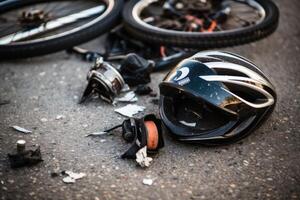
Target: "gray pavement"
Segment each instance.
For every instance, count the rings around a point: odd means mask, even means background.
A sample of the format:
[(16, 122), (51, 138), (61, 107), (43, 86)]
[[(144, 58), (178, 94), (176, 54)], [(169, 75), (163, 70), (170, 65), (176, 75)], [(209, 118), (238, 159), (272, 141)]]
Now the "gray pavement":
[[(62, 52), (41, 57), (0, 63), (0, 101), (9, 100), (10, 104), (0, 106), (0, 199), (163, 199), (300, 199), (300, 125), (299, 121), (300, 109), (300, 27), (299, 18), (300, 3), (296, 0), (276, 0), (281, 12), (280, 26), (276, 33), (266, 39), (250, 44), (226, 49), (244, 56), (254, 61), (266, 73), (277, 88), (278, 96), (278, 103), (272, 116), (263, 126), (241, 142), (233, 145), (210, 148), (180, 143), (166, 136), (166, 147), (154, 158), (154, 162), (150, 168), (144, 170), (137, 167), (134, 161), (119, 159), (120, 155), (129, 147), (118, 134), (100, 138), (107, 140), (101, 142), (99, 138), (84, 138), (87, 133), (95, 132), (122, 122), (125, 118), (113, 112), (114, 107), (100, 101), (95, 100), (85, 105), (77, 104), (86, 84), (85, 77), (90, 65)], [(13, 150), (18, 139), (26, 139), (29, 148), (33, 148), (37, 144), (41, 146), (44, 162), (30, 168), (10, 169), (7, 160), (7, 154)], [(71, 170), (75, 172), (83, 172), (88, 175), (70, 186), (62, 182), (62, 177), (51, 178), (51, 172), (58, 172), (64, 170)], [(146, 97), (142, 97), (137, 104), (147, 106), (145, 113), (158, 112), (158, 108)], [(153, 73), (151, 86), (157, 91), (159, 83), (167, 72)], [(30, 134), (23, 134), (10, 129), (11, 125), (17, 125), (34, 131)], [(96, 39), (85, 46), (96, 49), (102, 44), (100, 39)], [(155, 181), (152, 186), (143, 185), (142, 178), (150, 178)], [(56, 115), (65, 115), (64, 119), (56, 120)]]

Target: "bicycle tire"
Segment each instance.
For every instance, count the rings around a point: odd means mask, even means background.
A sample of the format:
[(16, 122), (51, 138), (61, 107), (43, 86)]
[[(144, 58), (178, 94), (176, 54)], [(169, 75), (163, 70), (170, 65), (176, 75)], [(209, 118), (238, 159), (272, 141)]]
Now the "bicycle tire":
[(122, 14), (123, 15), (124, 25), (127, 31), (133, 36), (137, 38), (146, 42), (167, 45), (171, 45), (180, 47), (191, 48), (204, 48), (202, 49), (213, 48), (226, 47), (230, 46), (239, 45), (251, 42), (261, 39), (273, 33), (277, 29), (279, 18), (279, 11), (276, 5), (272, 1), (268, 0), (254, 0), (258, 3), (264, 8), (266, 15), (263, 21), (255, 25), (245, 28), (238, 30), (234, 30), (226, 32), (199, 33), (193, 32), (168, 31), (162, 30), (164, 29), (159, 30), (151, 28), (151, 26), (143, 26), (134, 19), (133, 14), (133, 9), (136, 4), (140, 0), (132, 0), (126, 4)]
[[(20, 42), (20, 43), (0, 45), (0, 54), (2, 59), (21, 58), (39, 56), (67, 49), (77, 45), (81, 44), (97, 37), (105, 33), (109, 30), (116, 25), (120, 18), (121, 10), (123, 6), (123, 0), (108, 0), (113, 2), (113, 6), (110, 12), (104, 17), (92, 25), (69, 34), (53, 39), (42, 41), (33, 42), (25, 43)], [(0, 12), (3, 12), (26, 5), (43, 2), (46, 1), (36, 0), (17, 1), (13, 0), (0, 4)]]

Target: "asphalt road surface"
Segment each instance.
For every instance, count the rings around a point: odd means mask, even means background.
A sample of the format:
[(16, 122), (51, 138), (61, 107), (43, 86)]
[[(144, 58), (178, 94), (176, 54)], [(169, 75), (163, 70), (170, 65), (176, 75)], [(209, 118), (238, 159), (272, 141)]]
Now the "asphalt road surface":
[[(0, 105), (0, 199), (166, 199), (300, 199), (300, 125), (299, 121), (300, 87), (300, 2), (296, 0), (277, 0), (281, 15), (279, 29), (271, 36), (256, 43), (225, 49), (245, 56), (254, 61), (269, 77), (276, 87), (278, 95), (278, 103), (272, 116), (262, 127), (240, 143), (228, 146), (210, 148), (179, 143), (166, 136), (166, 146), (155, 158), (150, 168), (144, 169), (138, 168), (133, 160), (120, 160), (120, 155), (130, 146), (121, 139), (119, 133), (101, 138), (85, 138), (86, 134), (104, 129), (122, 122), (124, 118), (113, 111), (114, 107), (96, 99), (85, 105), (77, 104), (86, 84), (86, 75), (90, 65), (62, 52), (41, 57), (0, 63), (0, 101), (8, 100), (10, 104)], [(18, 139), (26, 139), (28, 148), (33, 148), (37, 145), (41, 146), (44, 161), (34, 167), (11, 170), (7, 160), (7, 154), (15, 149), (15, 144)], [(59, 172), (64, 170), (87, 173), (85, 177), (72, 184), (66, 184), (62, 181), (63, 176), (51, 177), (51, 172)], [(158, 107), (150, 102), (149, 97), (142, 97), (137, 104), (147, 106), (145, 113), (158, 112)], [(159, 83), (167, 72), (153, 73), (151, 86), (157, 91)], [(32, 134), (25, 134), (14, 131), (10, 126), (17, 125), (32, 130)], [(85, 46), (96, 49), (102, 44), (101, 39), (96, 39)], [(149, 186), (142, 183), (144, 177), (154, 180), (153, 185)], [(56, 120), (57, 115), (63, 115), (64, 119)]]

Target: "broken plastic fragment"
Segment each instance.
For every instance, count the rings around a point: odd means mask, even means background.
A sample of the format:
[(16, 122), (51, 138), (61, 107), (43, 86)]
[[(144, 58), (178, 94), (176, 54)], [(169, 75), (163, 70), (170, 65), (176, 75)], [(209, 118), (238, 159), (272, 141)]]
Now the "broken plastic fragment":
[(133, 91), (131, 91), (127, 93), (122, 97), (118, 98), (115, 98), (114, 102), (134, 102), (138, 101), (138, 99)]
[(71, 177), (72, 178), (76, 180), (84, 177), (85, 176), (87, 175), (84, 173), (75, 173), (71, 171), (66, 171), (65, 173)]
[(147, 146), (146, 146), (142, 148), (136, 153), (136, 162), (142, 167), (149, 167), (153, 159), (151, 157), (147, 157)]
[(105, 135), (108, 133), (103, 131), (101, 132), (97, 132), (86, 135), (85, 136), (85, 137), (94, 136), (100, 136)]
[(32, 133), (32, 131), (26, 129), (18, 126), (12, 126), (12, 128), (20, 132), (25, 133)]
[(61, 120), (62, 119), (66, 117), (63, 115), (57, 115), (55, 119), (57, 120)]
[(125, 106), (114, 110), (116, 112), (124, 116), (131, 117), (132, 117), (140, 112), (144, 111), (145, 109), (145, 107), (143, 106), (141, 106), (133, 104), (129, 104)]
[(46, 118), (41, 118), (40, 121), (44, 123), (48, 121), (48, 119)]
[(75, 183), (75, 179), (74, 179), (69, 176), (68, 176), (64, 178), (63, 177), (63, 182), (66, 183)]
[(150, 187), (153, 183), (153, 180), (152, 179), (144, 178), (143, 180), (143, 184), (146, 185), (150, 185)]
[(121, 92), (129, 92), (130, 90), (130, 88), (128, 84), (124, 84), (123, 88), (122, 88)]
[(80, 179), (86, 176), (86, 174), (84, 173), (75, 173), (71, 171), (65, 171), (65, 174), (69, 175), (68, 176), (64, 178), (63, 177), (63, 182), (68, 183), (76, 183), (74, 182), (78, 179)]

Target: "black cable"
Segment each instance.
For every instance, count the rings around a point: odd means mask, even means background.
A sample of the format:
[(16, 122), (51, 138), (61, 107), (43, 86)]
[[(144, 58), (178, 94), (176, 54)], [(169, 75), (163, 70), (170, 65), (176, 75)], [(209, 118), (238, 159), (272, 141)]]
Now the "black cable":
[(121, 124), (119, 125), (118, 125), (106, 130), (103, 132), (107, 132), (107, 133), (118, 128), (122, 127), (122, 124)]

